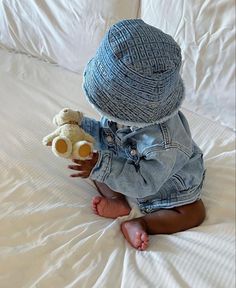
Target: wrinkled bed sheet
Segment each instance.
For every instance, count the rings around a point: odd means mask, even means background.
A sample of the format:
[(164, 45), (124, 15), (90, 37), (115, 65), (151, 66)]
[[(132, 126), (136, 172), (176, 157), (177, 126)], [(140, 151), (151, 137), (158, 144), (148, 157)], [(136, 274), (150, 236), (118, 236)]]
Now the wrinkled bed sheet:
[(140, 17), (148, 23), (161, 29), (174, 37), (181, 47), (183, 60), (182, 69), (183, 77), (185, 81), (186, 97), (184, 107), (214, 121), (216, 121), (225, 126), (229, 127), (235, 131), (235, 115), (236, 97), (235, 92), (236, 60), (235, 56), (236, 46), (235, 36), (236, 32), (235, 7), (235, 0), (229, 0), (214, 1), (208, 0), (181, 0), (177, 1), (167, 0), (141, 0)]
[(93, 287), (97, 288), (106, 287), (202, 287), (234, 287), (235, 281), (235, 154), (234, 132), (226, 128), (186, 110), (182, 110), (189, 120), (194, 139), (204, 151), (207, 172), (203, 193), (203, 198), (207, 212), (207, 218), (201, 226), (187, 231), (170, 235), (160, 235), (150, 236), (150, 248), (144, 252), (137, 251), (129, 246), (120, 232), (120, 223), (125, 219), (141, 215), (131, 198), (132, 211), (129, 216), (113, 220), (98, 217), (91, 212), (90, 202), (96, 191), (92, 184), (87, 180), (70, 179), (66, 160), (54, 157), (49, 148), (45, 147), (41, 144), (42, 137), (53, 131), (52, 117), (63, 107), (78, 108), (89, 116), (98, 117), (86, 103), (81, 90), (81, 76), (27, 56), (0, 50), (0, 125), (1, 137), (0, 160), (0, 287)]

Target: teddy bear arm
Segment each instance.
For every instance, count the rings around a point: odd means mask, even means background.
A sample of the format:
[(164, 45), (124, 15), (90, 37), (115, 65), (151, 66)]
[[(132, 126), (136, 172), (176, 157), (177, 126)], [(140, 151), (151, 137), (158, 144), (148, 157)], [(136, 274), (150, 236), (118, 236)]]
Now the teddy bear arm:
[(52, 142), (54, 138), (60, 135), (60, 129), (56, 129), (55, 131), (48, 135), (43, 138), (43, 144), (46, 145)]

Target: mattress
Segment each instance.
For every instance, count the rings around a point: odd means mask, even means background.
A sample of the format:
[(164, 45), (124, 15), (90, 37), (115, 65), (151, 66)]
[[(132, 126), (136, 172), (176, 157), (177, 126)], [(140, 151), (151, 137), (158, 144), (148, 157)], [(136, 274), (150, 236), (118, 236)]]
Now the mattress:
[(141, 215), (135, 203), (129, 198), (132, 209), (130, 215), (113, 220), (100, 217), (92, 213), (90, 206), (91, 199), (97, 191), (89, 180), (70, 179), (67, 159), (56, 158), (48, 147), (41, 145), (42, 138), (53, 130), (52, 117), (63, 107), (77, 108), (90, 117), (99, 117), (87, 103), (81, 89), (82, 76), (56, 66), (25, 55), (12, 53), (0, 49), (0, 127), (1, 135), (0, 169), (0, 287), (93, 287), (98, 288), (105, 287), (202, 287), (235, 287), (235, 135), (233, 131), (210, 120), (185, 109), (183, 111), (189, 121), (194, 139), (204, 152), (205, 162), (207, 170), (205, 183), (203, 189), (203, 198), (207, 214), (205, 221), (201, 226), (182, 232), (170, 235), (155, 235), (150, 237), (150, 247), (145, 251), (136, 251), (125, 240), (120, 231), (120, 222)]

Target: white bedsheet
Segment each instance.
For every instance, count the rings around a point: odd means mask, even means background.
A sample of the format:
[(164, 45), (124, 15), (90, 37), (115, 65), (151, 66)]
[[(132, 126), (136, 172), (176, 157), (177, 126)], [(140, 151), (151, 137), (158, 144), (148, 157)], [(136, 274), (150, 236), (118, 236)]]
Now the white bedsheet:
[(236, 32), (235, 5), (235, 0), (223, 0), (219, 1), (201, 0), (180, 0), (176, 1), (170, 0), (142, 0), (141, 3), (140, 15), (146, 22), (159, 28), (174, 37), (181, 47), (183, 60), (182, 67), (182, 72), (187, 96), (184, 105), (188, 109), (230, 128), (236, 131), (235, 120), (235, 102), (236, 96), (235, 92), (236, 60), (235, 56), (236, 46), (235, 36)]
[[(187, 110), (183, 110), (190, 122), (194, 139), (204, 151), (207, 170), (203, 196), (207, 211), (207, 218), (200, 227), (172, 235), (162, 235), (150, 236), (150, 248), (144, 252), (135, 251), (124, 239), (120, 231), (120, 224), (123, 219), (110, 220), (96, 216), (90, 211), (90, 202), (96, 191), (90, 182), (69, 178), (70, 171), (66, 168), (68, 161), (54, 157), (49, 148), (41, 144), (42, 137), (54, 129), (51, 120), (55, 113), (63, 107), (79, 108), (90, 116), (97, 117), (82, 97), (81, 86), (81, 76), (64, 70), (56, 66), (22, 55), (0, 50), (0, 125), (1, 137), (0, 160), (0, 287), (77, 287), (94, 288), (145, 287), (149, 288), (164, 287), (194, 287), (198, 288), (221, 287), (233, 288), (235, 283), (235, 153), (234, 132)], [(129, 218), (140, 215), (135, 203), (131, 202), (133, 208)]]
[(48, 61), (52, 63), (57, 63), (61, 66), (73, 71), (82, 72), (89, 59), (94, 55), (101, 40), (106, 30), (114, 23), (122, 19), (137, 17), (139, 6), (139, 0), (78, 0), (74, 1), (62, 0), (51, 1), (25, 0), (0, 0), (0, 47), (5, 47), (31, 55)]

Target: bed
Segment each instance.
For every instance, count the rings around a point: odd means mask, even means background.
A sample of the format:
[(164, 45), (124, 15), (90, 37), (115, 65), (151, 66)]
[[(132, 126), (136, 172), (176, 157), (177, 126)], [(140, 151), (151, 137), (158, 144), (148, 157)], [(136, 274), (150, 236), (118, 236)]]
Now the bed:
[[(164, 1), (109, 1), (79, 1), (73, 4), (61, 0), (56, 3), (40, 1), (23, 2), (3, 0), (0, 4), (0, 125), (1, 133), (0, 174), (0, 287), (80, 287), (110, 288), (143, 287), (147, 288), (164, 287), (204, 287), (235, 287), (235, 129), (234, 108), (235, 62), (231, 53), (235, 46), (232, 34), (235, 28), (232, 9), (233, 1), (222, 1), (218, 8), (207, 1), (192, 6), (186, 1), (179, 1), (177, 5), (173, 5), (173, 1), (167, 1), (177, 17), (171, 26)], [(199, 227), (171, 235), (159, 235), (151, 236), (149, 249), (145, 251), (136, 251), (125, 240), (120, 232), (120, 222), (141, 215), (134, 201), (129, 199), (132, 210), (129, 216), (112, 219), (105, 219), (93, 214), (90, 207), (91, 198), (96, 194), (96, 189), (88, 179), (84, 180), (73, 179), (69, 177), (68, 161), (54, 156), (48, 148), (42, 145), (41, 139), (53, 130), (52, 118), (63, 106), (79, 109), (92, 118), (100, 118), (86, 101), (81, 88), (83, 65), (94, 52), (99, 39), (110, 24), (120, 19), (138, 17), (175, 35), (184, 50), (183, 73), (188, 80), (186, 86), (187, 95), (182, 110), (189, 121), (193, 137), (204, 153), (205, 164), (207, 171), (202, 197), (206, 207), (206, 219)], [(69, 57), (62, 54), (64, 50), (52, 45), (56, 40), (64, 47), (67, 33), (68, 15), (73, 10), (75, 16), (72, 20), (78, 19), (85, 23), (78, 16), (78, 11), (84, 11), (86, 17), (92, 13), (100, 25), (96, 36), (83, 40), (84, 45), (91, 44), (82, 58), (77, 56), (74, 46)], [(41, 36), (44, 42), (32, 38), (40, 17), (41, 21)], [(209, 71), (207, 64), (198, 62), (196, 50), (211, 63)], [(203, 23), (201, 29), (207, 29), (207, 33), (197, 36), (197, 20)], [(210, 29), (206, 18), (212, 12), (214, 24)], [(185, 34), (189, 24), (190, 34), (196, 29), (194, 41)], [(166, 14), (166, 21), (159, 20), (157, 13)], [(219, 55), (219, 42), (222, 49), (223, 60)], [(35, 16), (28, 22), (27, 13)], [(216, 37), (223, 28), (224, 36)], [(46, 30), (50, 23), (54, 23), (50, 29)], [(212, 52), (207, 54), (209, 45)], [(62, 22), (59, 26), (56, 17)], [(173, 30), (178, 24), (179, 30)]]

